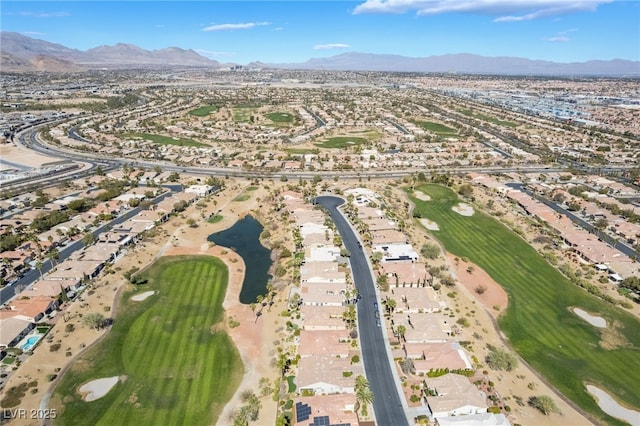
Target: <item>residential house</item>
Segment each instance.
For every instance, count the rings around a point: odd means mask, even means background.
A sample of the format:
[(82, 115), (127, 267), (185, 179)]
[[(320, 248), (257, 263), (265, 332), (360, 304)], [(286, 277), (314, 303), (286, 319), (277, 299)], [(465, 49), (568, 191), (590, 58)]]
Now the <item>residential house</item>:
[(316, 354), (299, 359), (298, 365), (298, 373), (296, 380), (298, 390), (301, 394), (306, 391), (315, 393), (317, 395), (343, 393), (354, 393), (355, 379), (358, 375), (363, 375), (364, 371), (361, 363), (352, 364), (350, 358), (341, 358), (334, 356)]
[(324, 425), (357, 426), (360, 424), (355, 409), (355, 396), (350, 394), (335, 394), (331, 395), (320, 395), (300, 397), (294, 399), (294, 412), (295, 426)]
[(486, 401), (486, 395), (480, 391), (471, 383), (467, 377), (456, 374), (447, 374), (442, 376), (433, 378), (425, 378), (428, 395), (433, 392), (434, 396), (427, 396), (427, 402), (434, 418), (438, 419), (442, 417), (457, 416), (486, 413), (488, 408)]

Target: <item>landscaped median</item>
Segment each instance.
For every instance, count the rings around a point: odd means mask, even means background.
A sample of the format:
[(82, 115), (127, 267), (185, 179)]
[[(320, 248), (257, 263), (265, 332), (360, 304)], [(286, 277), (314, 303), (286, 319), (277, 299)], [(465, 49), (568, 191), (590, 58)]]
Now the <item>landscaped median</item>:
[[(219, 259), (209, 256), (172, 256), (159, 259), (143, 274), (148, 283), (135, 291), (123, 295), (114, 324), (105, 338), (79, 358), (61, 380), (54, 393), (51, 406), (57, 408), (61, 425), (98, 425), (135, 424), (146, 425), (187, 424), (215, 424), (224, 406), (234, 393), (241, 380), (243, 367), (238, 353), (222, 324), (223, 312), (222, 306), (228, 282), (228, 269)], [(102, 397), (91, 402), (84, 401), (79, 390), (82, 385), (104, 377), (119, 377), (118, 382)], [(131, 295), (154, 290), (154, 294), (143, 300), (133, 301)]]
[[(509, 306), (498, 322), (511, 346), (534, 368), (567, 397), (602, 423), (613, 424), (625, 424), (601, 411), (593, 398), (586, 391), (586, 384), (596, 384), (624, 405), (640, 409), (640, 396), (636, 371), (640, 371), (640, 321), (621, 309), (599, 299), (573, 284), (551, 265), (532, 247), (519, 236), (496, 220), (479, 211), (471, 216), (464, 216), (452, 210), (461, 201), (451, 189), (437, 185), (426, 184), (414, 188), (431, 197), (427, 202), (409, 194), (415, 205), (414, 215), (437, 223), (440, 229), (429, 231), (454, 255), (465, 258), (481, 267), (509, 293)], [(594, 313), (606, 320), (608, 328), (595, 327), (579, 317), (571, 310), (573, 306)]]

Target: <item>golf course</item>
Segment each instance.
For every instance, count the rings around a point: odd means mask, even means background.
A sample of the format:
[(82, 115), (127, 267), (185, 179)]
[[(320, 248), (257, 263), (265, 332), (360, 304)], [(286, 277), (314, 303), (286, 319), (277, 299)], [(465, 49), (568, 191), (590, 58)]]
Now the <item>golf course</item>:
[[(451, 189), (440, 185), (424, 184), (414, 189), (430, 196), (428, 201), (418, 199), (411, 190), (406, 190), (415, 206), (414, 216), (428, 219), (438, 224), (439, 230), (428, 231), (451, 253), (467, 259), (482, 268), (508, 292), (509, 306), (497, 322), (512, 348), (551, 384), (599, 423), (621, 425), (625, 423), (604, 413), (585, 389), (585, 385), (594, 385), (606, 391), (622, 405), (635, 409), (640, 409), (638, 374), (640, 370), (640, 321), (628, 313), (590, 294), (573, 284), (551, 265), (532, 247), (518, 235), (493, 218), (477, 210), (472, 216), (464, 216), (451, 209), (461, 201)], [(571, 307), (577, 307), (606, 319), (607, 328), (594, 327), (573, 313)]]
[[(140, 275), (148, 281), (137, 289), (123, 294), (111, 329), (101, 341), (80, 356), (61, 379), (52, 396), (51, 405), (59, 410), (57, 424), (72, 425), (107, 425), (128, 424), (151, 425), (186, 424), (215, 424), (225, 404), (232, 396), (241, 380), (243, 369), (239, 354), (224, 329), (222, 304), (228, 283), (228, 269), (221, 260), (210, 256), (173, 256), (160, 258)], [(103, 397), (91, 402), (86, 402), (77, 390), (91, 380), (118, 376), (118, 383)], [(131, 299), (136, 294), (150, 295), (146, 298)]]

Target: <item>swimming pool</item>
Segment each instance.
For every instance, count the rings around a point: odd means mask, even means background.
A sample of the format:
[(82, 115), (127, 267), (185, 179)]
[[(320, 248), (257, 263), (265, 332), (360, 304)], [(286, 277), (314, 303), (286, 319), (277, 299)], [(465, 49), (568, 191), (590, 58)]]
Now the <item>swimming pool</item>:
[(31, 351), (32, 349), (37, 343), (41, 338), (43, 336), (40, 334), (36, 335), (33, 335), (27, 338), (25, 342), (21, 345), (19, 347), (21, 350), (26, 351)]

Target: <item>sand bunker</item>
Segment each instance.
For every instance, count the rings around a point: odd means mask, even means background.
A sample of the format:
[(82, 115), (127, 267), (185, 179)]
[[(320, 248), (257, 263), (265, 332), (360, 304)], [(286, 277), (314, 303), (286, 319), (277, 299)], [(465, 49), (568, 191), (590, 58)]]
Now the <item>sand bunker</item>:
[(428, 195), (420, 191), (415, 191), (414, 194), (415, 197), (423, 201), (430, 201), (431, 199), (432, 198)]
[(606, 320), (603, 318), (598, 316), (594, 316), (583, 310), (579, 308), (573, 308), (573, 312), (581, 318), (588, 322), (590, 324), (595, 327), (602, 328), (606, 328)]
[(94, 380), (83, 385), (79, 388), (79, 392), (84, 395), (84, 401), (90, 402), (99, 399), (103, 397), (116, 385), (119, 380), (118, 375), (113, 377), (105, 378)]
[(626, 408), (618, 404), (608, 393), (597, 387), (592, 385), (587, 385), (586, 387), (588, 392), (592, 395), (601, 409), (610, 416), (623, 420), (633, 425), (637, 425), (640, 419), (640, 411), (636, 411), (631, 409)]
[(464, 216), (471, 216), (475, 213), (473, 207), (465, 203), (460, 203), (457, 205), (452, 207), (452, 210)]
[(132, 296), (131, 299), (133, 301), (142, 301), (149, 297), (155, 293), (155, 291), (148, 291)]
[(430, 230), (437, 231), (440, 229), (439, 228), (438, 224), (428, 219), (420, 219), (420, 223), (427, 229)]

